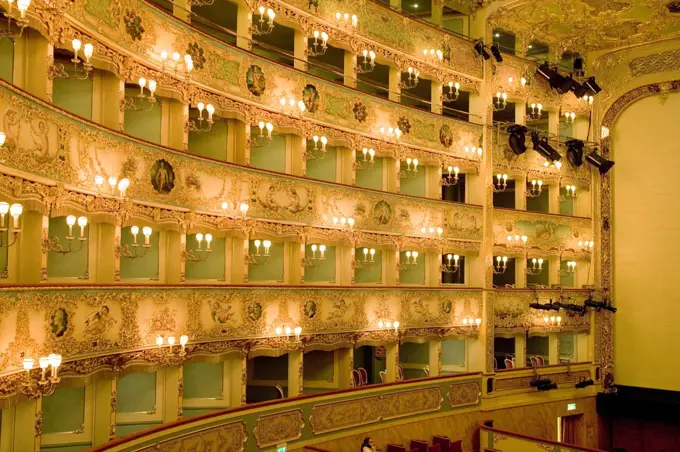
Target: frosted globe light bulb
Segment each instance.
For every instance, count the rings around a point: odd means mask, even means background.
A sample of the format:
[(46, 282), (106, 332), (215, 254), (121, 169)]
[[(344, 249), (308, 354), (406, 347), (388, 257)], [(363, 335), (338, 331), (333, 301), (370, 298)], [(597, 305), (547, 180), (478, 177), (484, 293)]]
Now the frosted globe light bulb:
[(86, 43), (83, 50), (84, 50), (84, 55), (87, 61), (89, 61), (93, 54), (94, 48), (92, 44), (90, 43)]
[(196, 239), (199, 243), (202, 242), (203, 238), (203, 234), (201, 233), (197, 233), (196, 235)]
[(142, 230), (143, 234), (145, 237), (149, 237), (152, 233), (152, 231), (151, 227), (145, 226)]
[(69, 215), (68, 217), (67, 215), (66, 221), (68, 226), (72, 226), (75, 225), (76, 221), (76, 217), (73, 215)]
[(72, 47), (74, 51), (74, 52), (78, 52), (81, 48), (82, 43), (81, 42), (81, 41), (77, 39), (73, 39), (72, 42)]
[(326, 245), (321, 245), (320, 244), (319, 249), (322, 253), (326, 251), (327, 247), (326, 249)]
[(137, 226), (132, 226), (130, 229), (132, 234), (135, 235), (137, 235), (139, 232), (139, 227)]
[(205, 235), (205, 239), (208, 244), (210, 244), (212, 242), (213, 238), (212, 234), (209, 233)]
[(82, 228), (86, 226), (88, 222), (87, 218), (83, 216), (82, 216), (77, 219), (78, 225)]
[(162, 346), (164, 341), (163, 337), (159, 335), (156, 339), (156, 345), (161, 346)]

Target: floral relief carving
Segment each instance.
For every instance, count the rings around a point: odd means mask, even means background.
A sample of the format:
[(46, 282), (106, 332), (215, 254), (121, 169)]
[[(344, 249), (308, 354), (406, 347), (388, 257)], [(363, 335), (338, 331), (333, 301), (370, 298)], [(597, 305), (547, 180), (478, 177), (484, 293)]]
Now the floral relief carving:
[(302, 435), (302, 430), (305, 424), (302, 412), (303, 411), (299, 409), (273, 414), (260, 416), (257, 421), (254, 431), (254, 436), (256, 441), (257, 447), (261, 448), (299, 439)]
[(481, 388), (479, 382), (468, 382), (470, 383), (452, 384), (447, 395), (448, 400), (452, 408), (480, 403), (481, 395)]

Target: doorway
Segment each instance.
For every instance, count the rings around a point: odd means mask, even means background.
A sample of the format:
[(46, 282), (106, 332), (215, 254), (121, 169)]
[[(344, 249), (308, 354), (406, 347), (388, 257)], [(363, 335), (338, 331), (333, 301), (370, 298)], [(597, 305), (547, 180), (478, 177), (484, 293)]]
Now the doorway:
[(583, 416), (581, 413), (576, 415), (557, 417), (557, 440), (561, 442), (573, 445), (582, 445), (582, 435), (584, 432), (581, 427)]

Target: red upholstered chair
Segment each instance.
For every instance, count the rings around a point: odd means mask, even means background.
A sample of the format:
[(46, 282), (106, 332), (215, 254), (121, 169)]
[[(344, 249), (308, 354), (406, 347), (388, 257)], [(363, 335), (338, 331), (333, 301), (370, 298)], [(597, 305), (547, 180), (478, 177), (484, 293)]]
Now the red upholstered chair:
[(532, 367), (538, 367), (538, 360), (536, 356), (531, 356), (530, 358), (532, 365)]
[(434, 436), (433, 439), (433, 444), (439, 444), (441, 448), (442, 452), (449, 452), (450, 446), (450, 440), (448, 437), (438, 436)]
[(358, 370), (360, 374), (361, 379), (361, 384), (362, 386), (368, 384), (368, 377), (366, 369), (362, 368), (359, 368)]
[(441, 447), (439, 444), (434, 444), (436, 445), (429, 446), (427, 450), (427, 452), (442, 452)]
[(406, 448), (402, 445), (388, 444), (387, 447), (386, 452), (406, 452)]
[(514, 362), (510, 359), (506, 358), (504, 361), (505, 365), (507, 369), (511, 369), (514, 368)]
[(459, 440), (451, 443), (449, 448), (449, 452), (463, 452), (462, 445), (462, 440)]
[(426, 441), (418, 440), (411, 440), (410, 445), (411, 450), (416, 450), (419, 452), (427, 452), (428, 450), (428, 445)]
[(351, 382), (353, 387), (357, 387), (361, 386), (361, 376), (358, 370), (354, 369), (352, 371), (352, 382)]

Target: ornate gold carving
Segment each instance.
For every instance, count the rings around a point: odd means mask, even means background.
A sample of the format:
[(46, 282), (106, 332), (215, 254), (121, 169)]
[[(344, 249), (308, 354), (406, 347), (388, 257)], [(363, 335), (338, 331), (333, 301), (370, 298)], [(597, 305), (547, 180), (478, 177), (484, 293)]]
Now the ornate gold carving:
[(302, 435), (302, 430), (305, 424), (303, 415), (301, 409), (296, 409), (273, 414), (261, 416), (257, 420), (253, 435), (256, 441), (257, 447), (262, 448), (299, 439)]
[(462, 406), (471, 405), (479, 403), (481, 395), (481, 387), (479, 382), (467, 382), (469, 383), (453, 384), (451, 385), (448, 392), (447, 397), (451, 407), (453, 408)]
[[(494, 391), (497, 392), (522, 389), (533, 390), (530, 386), (530, 382), (537, 378), (533, 375), (529, 376), (506, 378), (495, 378), (494, 383)], [(583, 371), (569, 372), (568, 371), (557, 373), (538, 373), (543, 377), (548, 378), (553, 382), (559, 385), (573, 385), (581, 379), (586, 379), (591, 378), (591, 373), (588, 369)]]
[[(226, 424), (215, 427), (197, 431), (177, 438), (162, 440), (152, 445), (139, 449), (140, 451), (153, 452), (164, 450), (217, 450), (225, 452), (240, 452), (244, 450), (248, 435), (245, 423), (240, 421)], [(213, 449), (213, 445), (219, 445), (217, 449)]]

